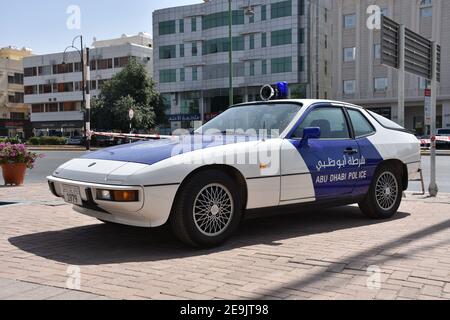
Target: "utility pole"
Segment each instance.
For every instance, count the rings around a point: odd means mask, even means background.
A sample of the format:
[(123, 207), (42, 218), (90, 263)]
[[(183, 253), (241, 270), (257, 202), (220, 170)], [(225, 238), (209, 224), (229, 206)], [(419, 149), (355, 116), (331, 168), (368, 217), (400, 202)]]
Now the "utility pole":
[(398, 116), (397, 123), (403, 127), (405, 126), (405, 32), (405, 26), (400, 24), (399, 34), (400, 38), (399, 57), (398, 83), (398, 108), (397, 112)]
[(437, 92), (437, 61), (438, 57), (437, 52), (437, 43), (433, 41), (432, 60), (432, 68), (431, 91), (431, 118), (430, 135), (431, 139), (430, 152), (430, 167), (431, 171), (430, 174), (430, 178), (429, 193), (431, 197), (436, 197), (439, 190), (436, 181), (436, 114)]
[(233, 60), (232, 56), (233, 48), (232, 27), (232, 21), (233, 23), (232, 14), (232, 0), (228, 0), (229, 4), (229, 104), (231, 107), (234, 103), (233, 82)]
[(86, 76), (85, 78), (86, 82), (84, 83), (85, 99), (85, 116), (86, 138), (86, 150), (90, 152), (91, 136), (91, 132), (90, 134), (91, 128), (91, 109), (90, 86), (90, 49), (86, 47), (86, 57), (85, 62), (86, 66), (82, 68), (86, 70)]

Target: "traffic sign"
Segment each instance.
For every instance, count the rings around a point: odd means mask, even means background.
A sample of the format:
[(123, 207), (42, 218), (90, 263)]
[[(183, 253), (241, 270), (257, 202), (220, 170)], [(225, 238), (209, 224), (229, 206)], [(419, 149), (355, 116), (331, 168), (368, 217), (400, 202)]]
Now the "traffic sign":
[(129, 111), (129, 119), (132, 120), (133, 120), (134, 116), (134, 111), (135, 110), (131, 109)]

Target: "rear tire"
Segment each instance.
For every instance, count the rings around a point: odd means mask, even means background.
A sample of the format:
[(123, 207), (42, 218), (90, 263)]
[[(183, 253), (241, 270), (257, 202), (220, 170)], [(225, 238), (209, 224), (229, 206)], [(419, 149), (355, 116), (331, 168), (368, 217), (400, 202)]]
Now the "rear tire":
[(242, 215), (242, 200), (235, 182), (226, 174), (219, 170), (209, 170), (195, 176), (184, 185), (174, 205), (170, 221), (174, 233), (183, 243), (196, 247), (208, 248), (218, 246), (225, 242), (234, 232), (238, 228)]
[(402, 182), (401, 175), (393, 165), (386, 164), (379, 167), (377, 170), (368, 193), (365, 197), (359, 204), (361, 211), (370, 218), (375, 219), (387, 219), (393, 217), (397, 212), (402, 199)]

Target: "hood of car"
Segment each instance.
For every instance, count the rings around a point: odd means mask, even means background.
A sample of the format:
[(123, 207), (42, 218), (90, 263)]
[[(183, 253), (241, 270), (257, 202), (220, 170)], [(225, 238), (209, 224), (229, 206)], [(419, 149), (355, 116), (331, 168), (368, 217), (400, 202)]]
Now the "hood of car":
[(255, 136), (233, 135), (224, 136), (218, 135), (213, 136), (195, 135), (182, 137), (175, 137), (168, 139), (154, 140), (122, 145), (104, 149), (84, 155), (82, 159), (101, 160), (106, 160), (128, 162), (151, 165), (169, 158), (198, 150), (225, 145), (253, 141), (259, 140)]

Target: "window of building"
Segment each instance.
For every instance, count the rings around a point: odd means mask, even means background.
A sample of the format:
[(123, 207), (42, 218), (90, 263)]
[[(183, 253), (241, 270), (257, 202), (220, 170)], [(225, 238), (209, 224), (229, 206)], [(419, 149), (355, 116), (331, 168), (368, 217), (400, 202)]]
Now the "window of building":
[(90, 70), (97, 70), (97, 61), (95, 60), (91, 60), (90, 63)]
[(359, 111), (352, 109), (347, 109), (348, 113), (353, 126), (355, 137), (358, 138), (366, 136), (371, 134), (375, 132), (375, 130), (371, 124), (363, 114)]
[(112, 69), (113, 67), (113, 62), (112, 58), (108, 59), (102, 59), (97, 61), (97, 69), (99, 70)]
[[(202, 16), (202, 29), (205, 30), (218, 27), (227, 26), (229, 25), (229, 11), (225, 11), (221, 12), (215, 13), (208, 15)], [(244, 25), (244, 10), (234, 10), (232, 13), (232, 25)]]
[(344, 62), (350, 62), (355, 61), (356, 57), (356, 47), (352, 47), (350, 48), (344, 48)]
[(293, 15), (292, 14), (292, 2), (293, 1), (289, 0), (288, 1), (284, 1), (271, 4), (271, 19), (279, 18), (289, 16)]
[(33, 85), (31, 86), (26, 86), (24, 87), (24, 91), (25, 95), (39, 94), (38, 93), (38, 89), (37, 85)]
[(381, 45), (379, 44), (374, 44), (374, 59), (377, 60), (381, 59)]
[(261, 36), (261, 47), (264, 48), (267, 46), (267, 35), (266, 33), (262, 33)]
[(60, 111), (58, 109), (58, 103), (48, 103), (46, 106), (46, 112), (56, 112)]
[(176, 82), (176, 76), (177, 70), (175, 69), (168, 69), (164, 70), (160, 70), (160, 83), (167, 83)]
[(418, 82), (418, 86), (420, 90), (423, 90), (428, 89), (428, 80), (425, 78), (419, 77)]
[(265, 75), (267, 74), (267, 60), (262, 60), (262, 74)]
[(176, 21), (174, 20), (170, 20), (172, 21), (167, 21), (159, 22), (159, 36), (172, 34), (176, 33)]
[(290, 29), (286, 29), (284, 30), (280, 30), (271, 32), (271, 46), (276, 46), (290, 44), (292, 43), (292, 30)]
[(119, 58), (114, 58), (114, 67), (117, 68), (123, 68), (127, 66), (130, 60), (130, 57), (117, 57)]
[(169, 45), (167, 46), (161, 46), (159, 52), (159, 58), (163, 60), (164, 59), (169, 59), (176, 58), (176, 45)]
[(180, 57), (184, 57), (185, 55), (185, 51), (184, 44), (180, 44), (179, 50), (180, 52)]
[(250, 50), (255, 48), (255, 35), (253, 34), (252, 33), (249, 37), (249, 46)]
[(305, 10), (305, 1), (303, 0), (299, 0), (298, 7), (298, 12), (299, 16), (304, 16)]
[(328, 62), (326, 59), (324, 62), (324, 74), (327, 75), (328, 75)]
[(74, 65), (74, 72), (80, 72), (82, 71), (82, 67), (81, 62), (75, 62)]
[(304, 72), (305, 66), (304, 59), (305, 61), (304, 56), (299, 56), (299, 63), (298, 61), (299, 65), (298, 68), (299, 72)]
[(255, 63), (256, 62), (252, 61), (250, 63), (250, 76), (254, 76), (255, 74)]
[(30, 77), (37, 76), (37, 68), (35, 67), (30, 67), (28, 68), (24, 68), (24, 77)]
[(197, 30), (197, 19), (196, 17), (192, 17), (191, 20), (191, 32), (196, 32)]
[(18, 92), (14, 92), (16, 93), (10, 94), (8, 96), (8, 102), (11, 103), (24, 103), (24, 93)]
[(11, 112), (10, 115), (10, 119), (15, 120), (25, 120), (25, 113), (19, 112)]
[(255, 21), (255, 15), (253, 14), (252, 13), (249, 17), (249, 23), (254, 23)]
[[(229, 39), (227, 36), (226, 38), (222, 38), (209, 40), (203, 42), (203, 55), (205, 55), (223, 52), (228, 52), (229, 50)], [(238, 37), (233, 37), (233, 51), (243, 51), (245, 47), (245, 45), (244, 36), (236, 36)]]
[(186, 69), (182, 68), (180, 70), (180, 81), (183, 82), (185, 81), (185, 70)]
[(298, 43), (300, 44), (304, 44), (305, 38), (305, 30), (304, 28), (300, 28), (298, 32)]
[(96, 90), (97, 88), (97, 84), (96, 80), (91, 80), (90, 83), (90, 89), (92, 90)]
[(320, 139), (350, 139), (350, 134), (346, 119), (342, 109), (340, 108), (331, 107), (329, 108), (319, 108), (315, 109), (308, 114), (303, 122), (299, 126), (296, 130), (294, 134), (294, 138), (302, 138), (304, 129), (310, 127), (319, 127), (321, 130), (321, 135)]
[(349, 94), (354, 94), (356, 90), (356, 80), (345, 80), (344, 83), (343, 88), (344, 86), (344, 94), (351, 95)]
[(39, 92), (40, 94), (44, 94), (51, 93), (52, 91), (52, 85), (50, 84), (42, 84), (40, 85), (39, 86)]
[(184, 33), (184, 19), (180, 19), (179, 22), (179, 31), (180, 33)]
[(422, 18), (432, 17), (433, 13), (432, 7), (424, 7), (426, 8), (421, 8), (420, 10), (420, 14)]
[(192, 56), (197, 56), (198, 52), (197, 44), (198, 43), (194, 42), (192, 44), (191, 52)]
[(267, 5), (262, 5), (261, 8), (261, 20), (263, 21), (267, 20)]
[(74, 71), (73, 67), (73, 63), (63, 63), (65, 64), (61, 64), (53, 65), (53, 74), (58, 74), (71, 73)]
[(45, 112), (45, 109), (43, 104), (32, 104), (32, 108), (31, 108), (32, 113), (41, 113)]
[(77, 111), (77, 107), (76, 102), (63, 102), (63, 110), (64, 112)]
[(271, 70), (272, 74), (281, 73), (292, 72), (292, 57), (284, 57), (280, 58), (277, 58), (271, 59)]
[(53, 92), (56, 93), (69, 92), (73, 92), (74, 90), (74, 86), (73, 82), (68, 82), (64, 83), (57, 83), (53, 84)]
[(355, 28), (356, 26), (356, 14), (347, 14), (349, 15), (344, 15), (344, 28), (346, 29)]
[(11, 84), (23, 84), (23, 81), (24, 75), (20, 73), (14, 73), (14, 75), (9, 75), (8, 78), (8, 83)]
[(324, 48), (327, 49), (328, 47), (328, 35), (325, 34), (324, 37)]
[(192, 69), (192, 79), (193, 81), (197, 81), (198, 79), (198, 69), (195, 65)]
[(378, 92), (381, 91), (387, 91), (388, 87), (388, 79), (383, 77), (377, 77), (375, 78), (374, 79), (374, 90)]

